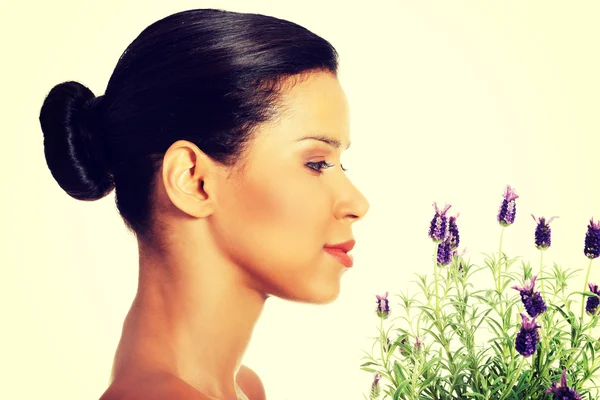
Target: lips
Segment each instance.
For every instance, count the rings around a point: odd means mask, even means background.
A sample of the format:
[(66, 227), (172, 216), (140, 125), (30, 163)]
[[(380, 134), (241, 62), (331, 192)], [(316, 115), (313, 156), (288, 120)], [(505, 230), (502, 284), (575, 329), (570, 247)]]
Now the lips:
[(353, 249), (355, 245), (355, 241), (354, 240), (350, 240), (345, 242), (337, 244), (330, 245), (326, 245), (324, 246), (325, 248), (334, 249), (338, 249), (343, 251), (347, 253)]
[(329, 254), (335, 258), (344, 265), (344, 266), (348, 268), (352, 267), (353, 263), (353, 259), (352, 256), (341, 250), (336, 248), (325, 248), (325, 251)]
[(353, 262), (352, 256), (346, 253), (352, 250), (355, 244), (354, 239), (349, 241), (333, 245), (328, 245), (324, 246), (324, 250), (335, 258), (348, 268), (352, 266)]

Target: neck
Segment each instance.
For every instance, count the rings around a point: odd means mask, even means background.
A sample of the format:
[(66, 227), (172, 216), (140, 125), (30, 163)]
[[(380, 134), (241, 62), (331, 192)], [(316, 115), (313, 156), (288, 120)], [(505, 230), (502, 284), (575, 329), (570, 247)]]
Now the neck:
[(225, 399), (244, 399), (243, 394), (237, 385), (235, 379), (256, 323), (264, 306), (265, 295), (251, 286), (248, 277), (236, 266), (220, 258), (199, 251), (195, 254), (203, 254), (202, 261), (186, 259), (184, 249), (173, 249), (167, 254), (176, 254), (176, 258), (143, 250), (140, 246), (140, 265), (138, 291), (125, 321), (113, 369), (113, 378), (136, 371), (159, 370), (176, 376), (196, 389), (212, 398)]

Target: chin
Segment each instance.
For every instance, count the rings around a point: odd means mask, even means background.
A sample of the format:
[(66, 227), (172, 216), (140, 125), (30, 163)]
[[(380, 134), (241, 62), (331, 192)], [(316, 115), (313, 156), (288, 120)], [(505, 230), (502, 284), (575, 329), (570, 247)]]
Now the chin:
[(324, 305), (330, 304), (334, 302), (339, 297), (340, 291), (340, 286), (338, 281), (326, 287), (321, 288), (321, 290), (313, 295), (310, 303)]
[(308, 290), (306, 289), (301, 292), (297, 292), (293, 293), (289, 292), (280, 294), (274, 293), (272, 295), (282, 299), (297, 302), (310, 304), (325, 305), (332, 303), (339, 297), (340, 289), (339, 283), (332, 283), (328, 286), (324, 287), (312, 288), (314, 290)]
[[(335, 270), (331, 270), (330, 260), (328, 263), (318, 267), (324, 269), (327, 273), (315, 275), (312, 279), (306, 278), (300, 278), (292, 280), (287, 280), (277, 285), (271, 285), (272, 291), (269, 292), (269, 296), (274, 296), (286, 300), (303, 303), (325, 305), (332, 303), (339, 298), (341, 286), (341, 277), (345, 269), (339, 271), (339, 266), (335, 265)], [(304, 284), (300, 284), (299, 279), (303, 279)]]
[(338, 299), (339, 295), (339, 292), (336, 292), (336, 293), (320, 301), (315, 303), (315, 304), (326, 305), (333, 303), (334, 301)]

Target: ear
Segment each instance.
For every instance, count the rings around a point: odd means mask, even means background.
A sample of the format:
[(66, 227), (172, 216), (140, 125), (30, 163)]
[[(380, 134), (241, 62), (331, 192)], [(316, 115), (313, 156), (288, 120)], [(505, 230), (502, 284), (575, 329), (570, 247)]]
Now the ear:
[(166, 152), (163, 158), (162, 175), (165, 190), (172, 203), (183, 212), (197, 218), (205, 217), (211, 214), (214, 210), (215, 203), (214, 192), (216, 173), (216, 166), (212, 160), (194, 144), (185, 140), (179, 140), (172, 144)]

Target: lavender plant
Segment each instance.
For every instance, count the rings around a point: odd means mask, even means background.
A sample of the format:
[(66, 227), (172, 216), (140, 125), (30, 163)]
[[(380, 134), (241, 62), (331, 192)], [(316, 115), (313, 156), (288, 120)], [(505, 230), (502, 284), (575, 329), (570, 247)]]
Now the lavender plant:
[[(376, 316), (379, 320), (379, 335), (374, 339), (371, 353), (365, 352), (361, 369), (375, 375), (367, 399), (372, 400), (382, 398), (415, 400), (478, 399), (492, 400), (525, 399), (599, 399), (600, 341), (592, 335), (600, 317), (600, 291), (597, 283), (588, 282), (592, 261), (600, 256), (600, 223), (591, 219), (585, 237), (584, 254), (589, 260), (583, 291), (567, 293), (568, 283), (577, 273), (554, 263), (550, 271), (543, 271), (543, 254), (552, 245), (550, 224), (555, 218), (533, 217), (535, 222), (534, 243), (540, 254), (539, 268), (535, 276), (530, 262), (515, 266), (518, 257), (510, 258), (502, 251), (502, 240), (505, 230), (515, 222), (517, 193), (507, 184), (497, 216), (501, 231), (498, 254), (485, 254), (484, 265), (477, 266), (464, 257), (465, 251), (457, 252), (460, 243), (456, 216), (447, 215), (450, 205), (440, 208), (434, 203), (435, 214), (429, 225), (429, 236), (433, 243), (433, 280), (430, 274), (417, 275), (420, 292), (416, 295), (398, 294), (398, 305), (390, 307), (389, 292), (376, 296)], [(473, 278), (487, 273), (488, 279), (477, 279), (494, 283), (487, 288), (475, 287)], [(577, 316), (574, 306), (581, 301), (581, 312)], [(393, 311), (400, 314), (391, 319)], [(384, 321), (391, 326), (384, 329)]]

